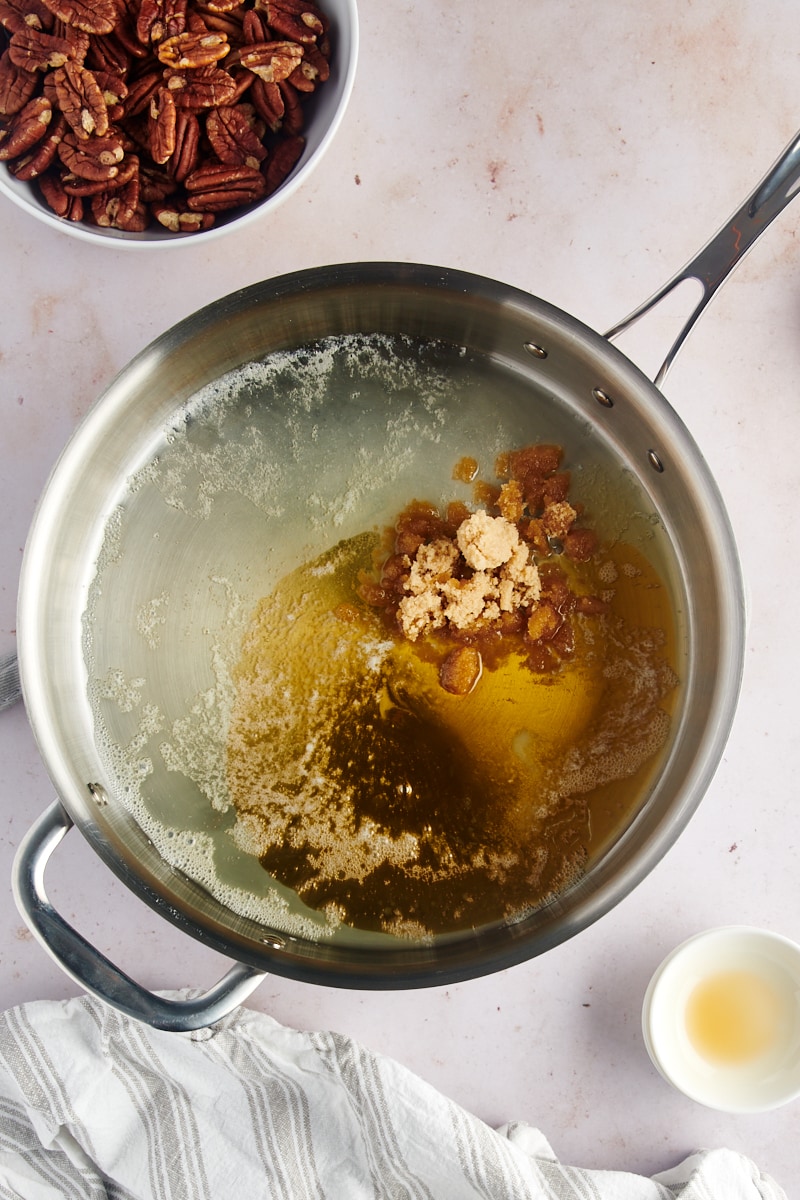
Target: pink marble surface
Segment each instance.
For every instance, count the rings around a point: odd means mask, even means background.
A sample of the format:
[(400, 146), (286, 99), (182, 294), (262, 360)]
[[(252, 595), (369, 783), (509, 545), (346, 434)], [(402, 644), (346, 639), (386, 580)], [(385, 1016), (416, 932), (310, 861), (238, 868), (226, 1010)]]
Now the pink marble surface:
[[(26, 531), (49, 470), (73, 428), (117, 370), (153, 337), (201, 305), (260, 278), (322, 263), (378, 258), (428, 262), (477, 271), (543, 296), (601, 330), (609, 327), (681, 265), (734, 209), (800, 126), (800, 34), (793, 0), (683, 0), (671, 5), (620, 0), (613, 6), (570, 0), (470, 5), (451, 0), (361, 1), (362, 51), (352, 102), (334, 146), (313, 177), (274, 217), (246, 233), (159, 258), (86, 245), (34, 224), (7, 202), (1, 204), (4, 313), (0, 329), (0, 653), (14, 647), (16, 583)], [(638, 1027), (641, 1000), (649, 976), (670, 947), (700, 928), (732, 922), (761, 924), (800, 940), (797, 680), (800, 654), (793, 634), (800, 580), (797, 507), (800, 429), (800, 209), (789, 207), (742, 265), (695, 330), (663, 389), (701, 445), (729, 506), (751, 598), (744, 689), (728, 751), (699, 811), (678, 843), (636, 892), (593, 927), (544, 957), (498, 975), (448, 988), (390, 994), (331, 991), (269, 977), (254, 995), (252, 1005), (295, 1027), (334, 1027), (398, 1058), (491, 1124), (523, 1119), (542, 1128), (563, 1161), (653, 1173), (700, 1146), (728, 1145), (748, 1153), (793, 1195), (800, 1169), (797, 1103), (770, 1115), (734, 1118), (704, 1109), (672, 1092), (649, 1064)], [(224, 967), (219, 957), (165, 925), (114, 879), (75, 832), (57, 855), (48, 878), (54, 902), (97, 946), (149, 987), (207, 986)], [(53, 794), (21, 707), (0, 715), (4, 802), (0, 822), (0, 1006), (72, 995), (77, 990), (33, 941), (15, 911), (8, 880), (14, 848)], [(636, 361), (653, 370), (667, 341), (667, 318), (656, 317), (634, 342)]]

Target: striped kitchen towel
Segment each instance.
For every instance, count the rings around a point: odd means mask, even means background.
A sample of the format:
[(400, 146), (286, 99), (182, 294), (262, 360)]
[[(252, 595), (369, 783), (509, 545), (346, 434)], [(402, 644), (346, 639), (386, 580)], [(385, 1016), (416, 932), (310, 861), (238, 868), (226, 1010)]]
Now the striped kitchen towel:
[(569, 1168), (557, 1162), (543, 1134), (524, 1124), (493, 1130), (397, 1063), (335, 1033), (307, 1033), (285, 1028), (267, 1016), (242, 1008), (210, 1028), (190, 1034), (164, 1033), (132, 1021), (97, 1001), (86, 997), (69, 1001), (29, 1003), (0, 1015), (0, 1197), (28, 1200), (313, 1200), (674, 1200), (786, 1200), (783, 1191), (747, 1159), (729, 1150), (701, 1151), (653, 1180), (628, 1173)]

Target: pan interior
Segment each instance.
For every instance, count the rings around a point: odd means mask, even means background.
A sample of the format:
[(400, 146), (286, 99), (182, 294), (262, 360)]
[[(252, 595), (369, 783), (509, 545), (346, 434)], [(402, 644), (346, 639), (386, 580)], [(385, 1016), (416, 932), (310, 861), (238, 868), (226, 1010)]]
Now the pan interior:
[[(82, 644), (95, 737), (108, 791), (133, 816), (165, 864), (209, 895), (218, 921), (221, 913), (315, 943), (392, 947), (396, 940), (391, 933), (353, 928), (312, 909), (265, 871), (257, 856), (243, 849), (226, 766), (228, 738), (236, 698), (235, 671), (256, 607), (287, 575), (358, 535), (380, 532), (413, 497), (441, 504), (457, 498), (472, 503), (470, 485), (453, 479), (454, 464), (470, 454), (488, 476), (498, 453), (535, 442), (561, 444), (572, 476), (571, 500), (582, 504), (605, 545), (628, 544), (647, 559), (667, 588), (675, 622), (671, 642), (677, 676), (684, 677), (686, 643), (681, 569), (651, 495), (600, 425), (535, 369), (449, 341), (402, 335), (342, 333), (247, 361), (180, 399), (131, 468), (102, 531), (102, 544), (87, 591)], [(591, 845), (589, 868), (646, 805), (670, 740), (635, 777), (616, 825)]]

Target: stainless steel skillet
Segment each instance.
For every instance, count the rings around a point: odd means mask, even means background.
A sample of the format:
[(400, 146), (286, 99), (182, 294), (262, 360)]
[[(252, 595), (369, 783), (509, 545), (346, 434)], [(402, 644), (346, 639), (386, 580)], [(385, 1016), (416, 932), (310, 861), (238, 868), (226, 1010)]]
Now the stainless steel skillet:
[[(58, 797), (22, 843), (13, 869), (16, 903), (40, 942), (81, 986), (142, 1020), (164, 1028), (187, 1029), (211, 1023), (249, 994), (267, 970), (316, 983), (370, 988), (426, 986), (486, 974), (542, 953), (597, 920), (640, 882), (677, 838), (702, 798), (720, 759), (735, 711), (743, 666), (744, 593), (733, 537), (716, 484), (690, 435), (658, 389), (693, 321), (749, 246), (793, 196), (800, 178), (800, 137), (793, 142), (737, 213), (679, 275), (604, 338), (542, 300), (487, 279), (438, 268), (400, 264), (351, 264), (310, 271), (259, 284), (215, 303), (170, 330), (139, 355), (106, 390), (66, 448), (42, 496), (26, 549), (19, 598), (19, 669), (29, 718)], [(308, 507), (295, 530), (269, 508), (264, 470), (302, 462), (301, 492), (308, 497), (311, 477), (327, 497), (331, 526), (319, 521), (318, 540), (373, 519), (384, 501), (380, 478), (351, 511), (342, 502), (347, 456), (367, 447), (347, 405), (315, 410), (313, 423), (300, 424), (302, 397), (282, 412), (276, 401), (258, 431), (259, 455), (245, 456), (259, 394), (238, 390), (232, 406), (220, 382), (254, 364), (300, 354), (332, 337), (387, 338), (399, 353), (388, 372), (408, 371), (402, 346), (451, 346), (467, 352), (510, 398), (505, 408), (465, 415), (454, 396), (437, 395), (422, 425), (425, 454), (409, 469), (425, 473), (443, 438), (447, 456), (463, 432), (500, 422), (521, 437), (555, 429), (596, 459), (600, 470), (629, 478), (668, 545), (668, 571), (683, 638), (682, 696), (670, 743), (634, 821), (574, 887), (525, 919), (470, 931), (434, 945), (333, 939), (298, 933), (236, 903), (164, 850), (173, 807), (189, 802), (183, 774), (144, 742), (140, 761), (159, 811), (159, 830), (130, 805), (144, 708), (168, 716), (172, 729), (185, 718), (213, 742), (214, 678), (209, 666), (231, 622), (230, 590), (217, 581), (235, 578), (246, 608), (290, 561), (299, 536), (314, 525)], [(43, 881), (47, 860), (73, 823), (126, 885), (168, 920), (236, 960), (227, 977), (198, 1000), (174, 1003), (152, 995), (127, 978), (74, 931), (49, 903)], [(702, 298), (652, 382), (609, 342), (686, 277), (701, 280)], [(114, 730), (99, 729), (96, 682), (117, 677), (133, 692), (131, 726), (117, 695)], [(263, 571), (242, 572), (255, 528), (274, 550)], [(165, 659), (158, 631), (169, 606), (187, 616)], [(210, 428), (238, 476), (235, 487), (219, 477), (220, 455), (207, 453)], [(170, 466), (184, 450), (178, 483)], [(112, 585), (118, 561), (124, 564), (120, 583)]]

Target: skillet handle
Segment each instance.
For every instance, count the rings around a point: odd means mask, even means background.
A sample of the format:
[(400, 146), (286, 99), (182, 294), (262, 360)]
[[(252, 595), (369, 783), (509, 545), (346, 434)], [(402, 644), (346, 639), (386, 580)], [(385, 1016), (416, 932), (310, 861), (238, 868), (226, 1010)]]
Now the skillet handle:
[(611, 341), (654, 307), (682, 282), (693, 279), (701, 283), (701, 296), (678, 335), (654, 379), (655, 385), (660, 387), (677, 354), (696, 321), (718, 288), (760, 235), (800, 190), (800, 133), (798, 133), (766, 175), (736, 212), (697, 254), (658, 291), (604, 335)]
[(44, 886), (44, 873), (49, 858), (72, 825), (72, 820), (57, 800), (37, 820), (19, 846), (13, 866), (12, 879), (15, 900), (20, 913), (38, 940), (64, 971), (85, 990), (129, 1016), (155, 1028), (176, 1032), (185, 1032), (206, 1027), (225, 1016), (247, 998), (263, 978), (265, 972), (237, 962), (218, 983), (200, 996), (185, 1000), (170, 1000), (148, 991), (132, 980), (107, 959), (64, 920), (49, 903)]

